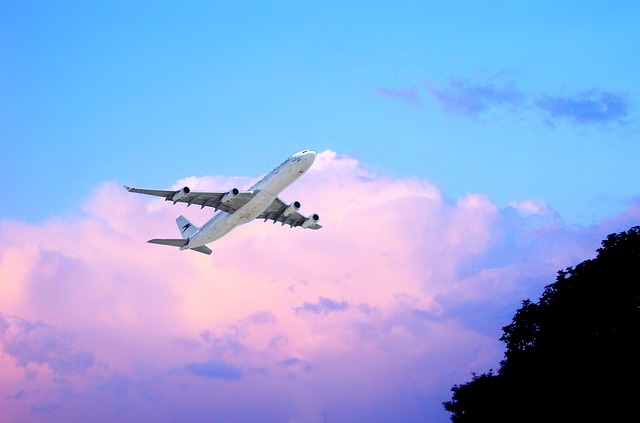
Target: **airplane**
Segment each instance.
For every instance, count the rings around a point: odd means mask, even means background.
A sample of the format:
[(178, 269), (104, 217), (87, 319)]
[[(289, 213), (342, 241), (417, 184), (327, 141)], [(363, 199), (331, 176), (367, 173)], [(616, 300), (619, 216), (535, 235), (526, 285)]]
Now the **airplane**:
[(166, 201), (187, 203), (187, 207), (193, 204), (203, 207), (213, 207), (217, 213), (200, 228), (181, 215), (175, 220), (183, 238), (175, 239), (150, 239), (149, 243), (173, 246), (183, 250), (189, 249), (209, 255), (213, 251), (206, 245), (222, 237), (238, 226), (257, 219), (272, 220), (291, 227), (301, 227), (305, 229), (320, 229), (319, 215), (314, 213), (307, 217), (299, 213), (301, 204), (297, 201), (287, 204), (278, 197), (279, 193), (308, 171), (315, 159), (316, 152), (309, 150), (302, 150), (290, 156), (282, 163), (247, 190), (243, 191), (233, 188), (227, 191), (206, 192), (192, 191), (186, 186), (178, 190), (165, 190), (143, 189), (124, 186), (128, 192), (164, 197)]

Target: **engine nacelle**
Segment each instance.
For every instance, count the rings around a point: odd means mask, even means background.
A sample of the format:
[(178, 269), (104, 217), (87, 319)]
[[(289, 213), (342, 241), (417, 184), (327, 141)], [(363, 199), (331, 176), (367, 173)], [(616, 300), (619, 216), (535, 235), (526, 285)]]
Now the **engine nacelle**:
[(234, 188), (224, 194), (220, 201), (224, 204), (225, 204), (232, 200), (239, 194), (239, 190), (236, 188)]
[(190, 189), (186, 186), (181, 189), (175, 192), (171, 198), (171, 199), (174, 203), (180, 200), (186, 196), (190, 193)]
[(297, 201), (296, 201), (287, 206), (286, 208), (282, 213), (283, 216), (286, 217), (299, 210), (301, 206), (301, 204)]
[(312, 214), (303, 222), (301, 226), (304, 228), (307, 228), (315, 224), (319, 221), (319, 215), (317, 214)]

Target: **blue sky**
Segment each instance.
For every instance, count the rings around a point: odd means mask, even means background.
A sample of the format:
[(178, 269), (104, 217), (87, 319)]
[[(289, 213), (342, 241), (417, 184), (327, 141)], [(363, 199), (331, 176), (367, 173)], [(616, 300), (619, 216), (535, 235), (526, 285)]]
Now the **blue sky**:
[(5, 4), (0, 32), (2, 41), (0, 141), (6, 150), (1, 177), (4, 192), (27, 191), (33, 201), (6, 201), (0, 210), (4, 216), (33, 220), (73, 211), (94, 185), (110, 180), (135, 185), (166, 187), (182, 176), (221, 174), (260, 176), (282, 157), (304, 148), (329, 149), (358, 157), (368, 166), (392, 176), (413, 176), (433, 181), (454, 199), (470, 192), (484, 192), (499, 205), (531, 198), (543, 200), (569, 223), (587, 224), (625, 207), (636, 196), (639, 177), (637, 103), (639, 60), (634, 50), (638, 40), (636, 2), (402, 2), (394, 4), (363, 2), (329, 2), (302, 4), (295, 2), (250, 2), (238, 5), (210, 2), (140, 2), (25, 2)]
[[(640, 3), (628, 1), (418, 2), (152, 2), (29, 1), (4, 3), (0, 17), (0, 192), (0, 366), (0, 408), (13, 421), (207, 421), (284, 422), (343, 421), (444, 423), (450, 419), (441, 404), (451, 398), (450, 388), (498, 365), (503, 356), (501, 333), (525, 298), (535, 301), (560, 270), (592, 257), (606, 235), (626, 230), (640, 220), (640, 144), (638, 138)], [(284, 202), (300, 200), (303, 214), (318, 212), (323, 228), (315, 232), (251, 222), (212, 244), (211, 256), (146, 243), (147, 239), (177, 237), (174, 219), (181, 213), (200, 225), (212, 212), (127, 193), (121, 185), (160, 189), (188, 185), (193, 189), (220, 190), (246, 187), (302, 148), (319, 152), (310, 171), (281, 195)]]

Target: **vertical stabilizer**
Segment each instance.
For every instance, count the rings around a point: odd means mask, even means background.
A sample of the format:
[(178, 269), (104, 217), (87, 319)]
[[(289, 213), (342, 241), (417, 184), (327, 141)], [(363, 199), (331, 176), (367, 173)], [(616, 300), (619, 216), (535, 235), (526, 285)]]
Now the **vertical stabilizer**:
[(197, 232), (200, 228), (194, 224), (181, 214), (176, 220), (177, 225), (179, 229), (183, 239), (188, 239)]

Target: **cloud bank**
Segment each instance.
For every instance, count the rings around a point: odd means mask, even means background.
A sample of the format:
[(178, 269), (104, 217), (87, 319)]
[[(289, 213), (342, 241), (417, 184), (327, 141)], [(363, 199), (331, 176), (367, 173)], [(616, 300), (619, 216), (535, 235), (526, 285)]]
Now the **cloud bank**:
[[(565, 226), (560, 216), (538, 199), (516, 202), (501, 210), (480, 192), (451, 201), (428, 180), (392, 178), (372, 172), (353, 158), (325, 150), (305, 176), (281, 195), (285, 201), (300, 200), (304, 213), (319, 212), (324, 229), (315, 232), (258, 222), (244, 225), (213, 244), (212, 256), (145, 243), (152, 237), (176, 237), (175, 217), (181, 213), (200, 225), (212, 212), (130, 194), (115, 182), (98, 186), (78, 216), (66, 219), (53, 218), (35, 226), (8, 220), (0, 222), (0, 380), (0, 407), (11, 422), (78, 421), (197, 421), (294, 422), (331, 421), (366, 421), (447, 422), (449, 417), (440, 404), (450, 398), (450, 387), (469, 380), (471, 373), (496, 368), (504, 350), (498, 339), (523, 299), (539, 297), (544, 286), (553, 282), (557, 271), (593, 256), (605, 235), (632, 227), (640, 216), (640, 205), (594, 227)], [(222, 189), (250, 186), (252, 177), (204, 177), (176, 181), (176, 186), (188, 185), (194, 189)]]
[(555, 118), (568, 119), (580, 124), (585, 123), (602, 123), (613, 122), (624, 123), (625, 119), (629, 116), (630, 104), (623, 95), (597, 90), (591, 90), (582, 92), (574, 96), (545, 96), (537, 101), (537, 106), (548, 113), (551, 118)]
[(501, 107), (517, 107), (522, 103), (524, 95), (500, 74), (484, 74), (478, 77), (462, 79), (450, 79), (446, 85), (440, 86), (429, 84), (426, 90), (445, 111), (462, 114), (474, 117), (492, 108)]
[(447, 113), (460, 115), (472, 118), (477, 118), (492, 112), (506, 112), (525, 111), (541, 113), (544, 121), (552, 125), (563, 121), (581, 125), (592, 125), (613, 123), (624, 124), (630, 119), (632, 109), (631, 104), (626, 95), (598, 89), (585, 90), (574, 94), (527, 93), (519, 88), (505, 73), (495, 73), (481, 72), (471, 77), (463, 78), (451, 78), (445, 83), (428, 82), (406, 88), (377, 87), (374, 91), (379, 96), (402, 101), (415, 106), (420, 103), (421, 92), (426, 98), (432, 98), (439, 107)]

